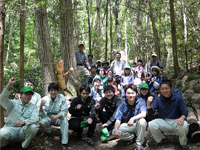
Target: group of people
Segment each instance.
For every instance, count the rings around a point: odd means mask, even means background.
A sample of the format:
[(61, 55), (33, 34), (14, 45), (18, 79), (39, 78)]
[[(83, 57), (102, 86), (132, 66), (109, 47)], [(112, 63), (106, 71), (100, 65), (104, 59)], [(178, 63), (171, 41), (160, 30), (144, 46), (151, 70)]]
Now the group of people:
[[(79, 44), (79, 51), (76, 51), (77, 67), (78, 71), (84, 73), (87, 81), (80, 88), (80, 95), (73, 99), (70, 105), (69, 110), (65, 97), (59, 93), (59, 88), (58, 84), (54, 83), (49, 84), (48, 89), (49, 95), (42, 98), (38, 93), (34, 92), (34, 82), (30, 80), (25, 81), (24, 86), (21, 90), (20, 94), (16, 94), (14, 100), (8, 100), (11, 86), (15, 83), (15, 78), (10, 79), (6, 87), (2, 92), (0, 96), (0, 103), (8, 114), (8, 119), (4, 127), (1, 128), (0, 139), (2, 148), (7, 145), (9, 141), (17, 141), (22, 142), (23, 149), (31, 149), (30, 141), (37, 134), (38, 128), (37, 123), (44, 128), (44, 136), (51, 136), (51, 125), (60, 126), (62, 141), (61, 150), (68, 150), (68, 130), (72, 130), (76, 133), (76, 137), (81, 140), (84, 128), (88, 127), (86, 140), (89, 145), (94, 146), (93, 136), (95, 132), (96, 125), (99, 120), (102, 124), (102, 129), (106, 129), (107, 133), (102, 140), (111, 135), (123, 140), (127, 140), (127, 146), (136, 142), (136, 150), (142, 150), (145, 142), (145, 130), (149, 129), (155, 141), (156, 145), (164, 144), (167, 140), (163, 132), (178, 132), (180, 145), (182, 149), (187, 149), (187, 143), (188, 123), (184, 120), (188, 115), (188, 111), (183, 99), (180, 95), (174, 93), (171, 80), (163, 80), (160, 72), (163, 68), (161, 63), (155, 59), (149, 64), (150, 72), (145, 71), (142, 60), (138, 60), (138, 65), (131, 67), (126, 65), (121, 59), (121, 53), (116, 53), (116, 60), (112, 61), (110, 67), (108, 62), (103, 63), (103, 67), (99, 65), (96, 66), (90, 59), (91, 55), (87, 58), (83, 50), (85, 45)], [(121, 85), (121, 95), (117, 92), (118, 85)], [(72, 115), (68, 121), (66, 118), (68, 111)], [(159, 117), (155, 117), (155, 112), (159, 112)], [(157, 56), (153, 53), (152, 58)], [(108, 73), (112, 71), (112, 75)], [(106, 70), (104, 64), (106, 64)]]

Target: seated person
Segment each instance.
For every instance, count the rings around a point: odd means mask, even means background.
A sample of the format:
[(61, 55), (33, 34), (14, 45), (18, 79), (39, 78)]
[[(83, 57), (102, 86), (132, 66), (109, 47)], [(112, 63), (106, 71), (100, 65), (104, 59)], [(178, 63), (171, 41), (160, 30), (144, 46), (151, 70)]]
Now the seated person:
[(131, 73), (131, 67), (129, 66), (125, 66), (124, 69), (124, 75), (122, 75), (120, 82), (120, 83), (122, 87), (122, 89), (121, 87), (122, 91), (121, 94), (122, 92), (121, 96), (125, 99), (126, 96), (125, 91), (125, 87), (130, 84), (133, 84), (134, 82), (134, 77)]
[(101, 101), (102, 97), (102, 93), (100, 89), (99, 90), (100, 84), (100, 79), (96, 78), (96, 80), (95, 78), (93, 82), (94, 86), (94, 88), (93, 86), (90, 92), (89, 96), (92, 96), (96, 103), (100, 101)]
[(62, 150), (66, 150), (68, 149), (67, 145), (68, 141), (68, 122), (66, 116), (68, 112), (68, 107), (66, 99), (64, 96), (64, 95), (57, 93), (59, 92), (59, 88), (58, 84), (54, 83), (50, 83), (48, 87), (48, 92), (51, 94), (42, 98), (40, 108), (40, 113), (41, 119), (39, 123), (43, 128), (44, 126), (45, 134), (45, 135), (50, 136), (51, 132), (51, 125), (60, 126), (61, 133), (62, 137)]
[(96, 65), (97, 63), (96, 69), (97, 67), (96, 73), (99, 74), (100, 67), (101, 69), (102, 67), (102, 61), (101, 60), (97, 60)]
[[(37, 105), (39, 111), (41, 101), (41, 97), (40, 94), (39, 94), (35, 92), (33, 93), (35, 94), (33, 94), (30, 102), (36, 105)], [(24, 82), (24, 86), (30, 86), (34, 91), (35, 85), (34, 81), (30, 80), (32, 79), (29, 79)], [(15, 96), (15, 99), (20, 99), (20, 94), (17, 93)]]
[(108, 77), (113, 77), (113, 84), (115, 84), (115, 78), (114, 78), (112, 70), (109, 69), (108, 72), (108, 76), (106, 77), (110, 78)]
[(164, 137), (163, 132), (178, 132), (179, 134), (179, 141), (182, 149), (187, 149), (187, 134), (189, 129), (188, 128), (189, 124), (185, 121), (185, 119), (188, 115), (188, 111), (185, 103), (182, 97), (176, 94), (172, 94), (172, 90), (173, 90), (172, 84), (170, 80), (163, 80), (161, 83), (161, 87), (160, 89), (161, 93), (160, 97), (157, 97), (153, 102), (150, 100), (147, 101), (147, 115), (154, 113), (156, 109), (157, 110), (159, 114), (160, 118), (159, 119), (155, 119), (150, 122), (149, 123), (149, 129), (153, 137), (156, 142), (156, 146), (165, 143), (167, 140), (165, 136)]
[(12, 85), (16, 82), (15, 78), (10, 78), (8, 83), (6, 87), (2, 92), (0, 96), (0, 103), (2, 107), (6, 110), (8, 114), (8, 118), (6, 124), (1, 128), (0, 133), (1, 148), (2, 148), (8, 144), (8, 142), (22, 142), (22, 148), (27, 150), (32, 149), (30, 145), (29, 144), (36, 134), (38, 130), (37, 126), (35, 125), (39, 120), (39, 113), (36, 105), (29, 103), (31, 99), (31, 98), (34, 93), (31, 87), (27, 86), (23, 87), (20, 92), (20, 100), (9, 100), (10, 89)]
[[(116, 95), (115, 96), (115, 91), (113, 87), (109, 85), (104, 88), (105, 97), (103, 97), (101, 101), (95, 105), (96, 111), (98, 112), (98, 116), (102, 123), (103, 123), (102, 128), (107, 127), (108, 131), (114, 130), (113, 129), (113, 128), (115, 121), (115, 117), (116, 111), (119, 105), (122, 101), (122, 99)], [(102, 110), (106, 109), (105, 110), (105, 111)]]
[(93, 80), (97, 78), (100, 79), (101, 83), (100, 81), (100, 85), (99, 89), (103, 91), (104, 87), (107, 86), (107, 79), (108, 79), (105, 75), (105, 70), (102, 68), (100, 68), (99, 71), (99, 75), (95, 76)]
[(144, 118), (146, 117), (146, 104), (144, 99), (139, 98), (136, 100), (137, 91), (137, 87), (134, 85), (127, 85), (125, 89), (126, 96), (126, 100), (121, 103), (118, 108), (115, 117), (116, 120), (113, 132), (114, 135), (120, 139), (128, 141), (127, 145), (133, 144), (134, 133), (135, 134), (136, 133), (138, 137), (137, 136), (136, 143), (136, 149), (139, 150), (143, 150), (143, 146), (142, 145), (144, 141), (144, 137), (146, 129), (147, 124)]
[[(139, 93), (136, 97), (136, 99), (140, 98), (144, 99), (147, 104), (147, 100), (149, 99), (149, 100), (153, 99), (154, 101), (155, 97), (155, 94), (151, 93), (149, 89), (149, 87), (147, 83), (142, 83), (141, 86), (140, 84)], [(155, 119), (154, 114), (150, 115), (152, 116), (148, 115), (150, 116), (146, 116), (145, 120), (148, 122), (154, 119)]]
[(131, 71), (133, 75), (137, 74), (135, 72), (137, 65), (137, 63), (135, 62), (133, 62), (133, 66), (131, 67)]
[(146, 72), (142, 72), (141, 76), (142, 82), (142, 83), (146, 83), (149, 84), (150, 80), (150, 73)]
[(83, 128), (81, 128), (81, 122), (85, 119), (86, 119), (88, 124), (86, 125), (90, 128), (88, 128), (87, 137), (86, 139), (88, 144), (94, 146), (94, 142), (93, 142), (92, 138), (94, 134), (94, 129), (95, 131), (97, 121), (95, 116), (96, 114), (95, 107), (95, 103), (94, 99), (90, 96), (89, 95), (90, 91), (90, 87), (86, 85), (82, 85), (80, 88), (80, 91), (81, 95), (73, 99), (71, 105), (69, 109), (70, 115), (71, 113), (71, 118), (69, 121), (69, 129), (74, 130), (72, 131), (77, 132), (77, 137), (81, 139), (82, 137)]
[(134, 81), (134, 85), (138, 86), (137, 87), (138, 89), (140, 84), (141, 85), (144, 81), (142, 79), (142, 75), (143, 71), (136, 71), (136, 75)]
[(160, 93), (160, 89), (159, 91), (160, 87), (160, 84), (162, 80), (162, 76), (160, 74), (160, 68), (156, 66), (152, 66), (151, 68), (151, 72), (152, 76), (151, 76), (149, 84), (150, 92), (152, 92), (157, 95)]
[(109, 62), (105, 61), (102, 63), (102, 65), (105, 71), (105, 75), (107, 78), (108, 74), (109, 66)]
[(112, 77), (108, 77), (107, 83), (109, 83), (107, 84), (113, 86), (115, 91), (115, 95), (118, 95), (118, 93), (116, 85), (114, 85), (114, 78)]

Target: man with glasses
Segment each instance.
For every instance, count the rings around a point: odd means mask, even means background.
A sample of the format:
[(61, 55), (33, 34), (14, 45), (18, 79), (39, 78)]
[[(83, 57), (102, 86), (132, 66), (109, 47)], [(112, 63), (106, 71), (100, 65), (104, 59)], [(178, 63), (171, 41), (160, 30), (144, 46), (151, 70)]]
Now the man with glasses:
[(36, 105), (29, 103), (34, 93), (31, 87), (30, 86), (26, 86), (21, 89), (20, 94), (20, 100), (9, 100), (10, 89), (12, 85), (16, 82), (15, 78), (10, 78), (8, 83), (6, 87), (2, 92), (0, 96), (0, 103), (3, 108), (7, 111), (8, 115), (8, 119), (5, 125), (1, 128), (0, 133), (1, 149), (5, 149), (4, 148), (8, 143), (9, 142), (22, 142), (22, 148), (25, 149), (29, 150), (32, 148), (29, 144), (36, 134), (38, 130), (37, 126), (34, 124), (38, 122), (39, 118), (39, 113)]
[[(119, 105), (122, 101), (122, 99), (116, 95), (115, 94), (115, 90), (113, 86), (107, 85), (104, 89), (105, 98), (104, 96), (101, 101), (95, 105), (96, 111), (98, 112), (98, 116), (102, 123), (103, 123), (102, 125), (103, 129), (105, 127), (107, 127), (108, 131), (111, 131), (113, 129), (115, 121), (115, 116), (117, 109)], [(105, 111), (102, 110), (106, 109), (105, 110)]]

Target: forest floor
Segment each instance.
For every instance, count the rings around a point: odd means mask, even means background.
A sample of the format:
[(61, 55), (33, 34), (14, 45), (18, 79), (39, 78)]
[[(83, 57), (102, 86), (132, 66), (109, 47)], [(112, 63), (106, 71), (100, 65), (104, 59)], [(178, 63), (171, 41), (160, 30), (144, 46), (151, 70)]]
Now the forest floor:
[[(95, 133), (93, 139), (95, 143), (95, 146), (91, 146), (86, 143), (86, 138), (87, 128), (84, 129), (83, 136), (82, 140), (77, 139), (74, 132), (70, 130), (69, 131), (69, 140), (68, 144), (69, 150), (98, 150), (102, 149), (109, 150), (121, 150), (125, 149), (127, 150), (131, 150), (135, 149), (136, 144), (135, 143), (132, 145), (126, 146), (126, 141), (122, 141), (118, 139), (111, 140), (106, 143), (102, 143), (102, 140), (100, 139), (101, 135), (101, 129), (102, 131), (101, 123), (98, 123), (96, 127)], [(37, 134), (31, 142), (31, 146), (32, 146), (34, 150), (60, 150), (61, 146), (61, 137), (60, 128), (58, 127), (52, 126), (52, 133), (50, 137), (46, 137), (44, 136), (44, 132), (42, 128), (39, 128), (39, 130)], [(166, 135), (168, 142), (161, 146), (154, 146), (153, 141), (154, 143), (153, 137), (152, 137), (150, 132), (147, 130), (145, 134), (146, 141), (147, 143), (145, 147), (144, 146), (144, 150), (179, 150), (180, 148), (179, 142), (178, 139), (178, 135), (175, 133), (171, 133)], [(10, 143), (6, 146), (5, 150), (22, 150), (21, 145), (20, 143)], [(192, 143), (189, 139), (188, 142), (189, 150), (199, 150), (200, 148), (200, 142), (196, 143)], [(110, 139), (115, 136), (111, 135), (108, 139)]]

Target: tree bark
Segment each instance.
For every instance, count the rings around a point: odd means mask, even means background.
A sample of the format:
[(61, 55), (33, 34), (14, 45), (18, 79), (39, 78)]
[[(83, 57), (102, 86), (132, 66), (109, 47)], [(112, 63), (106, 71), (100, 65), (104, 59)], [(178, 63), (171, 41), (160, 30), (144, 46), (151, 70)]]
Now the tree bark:
[(119, 22), (118, 18), (119, 8), (119, 4), (120, 0), (116, 0), (115, 3), (114, 13), (115, 17), (115, 29), (117, 40), (117, 50), (120, 51), (121, 49), (121, 37), (120, 34), (121, 36), (120, 31)]
[(155, 45), (156, 53), (158, 57), (159, 62), (161, 60), (160, 51), (160, 40), (158, 36), (158, 32), (155, 24), (155, 20), (153, 10), (151, 3), (151, 0), (149, 0), (150, 15), (151, 20), (152, 24), (154, 39)]
[[(2, 92), (4, 85), (3, 78), (4, 80), (3, 75), (4, 75), (3, 71), (4, 73), (3, 64), (3, 60), (4, 44), (4, 39), (5, 23), (5, 5), (4, 1), (0, 1), (0, 92)], [(4, 110), (2, 106), (0, 106), (0, 128), (2, 128), (4, 124)]]
[(64, 72), (66, 72), (72, 67), (74, 68), (74, 72), (68, 77), (70, 78), (66, 78), (67, 84), (67, 89), (65, 94), (68, 94), (73, 96), (77, 96), (78, 90), (80, 86), (80, 83), (79, 83), (76, 71), (76, 61), (74, 45), (73, 28), (73, 17), (72, 0), (60, 0), (60, 8), (61, 12), (60, 17), (60, 31), (61, 53), (61, 57), (64, 62)]
[(184, 2), (184, 0), (182, 0), (182, 5), (183, 19), (184, 33), (183, 31), (184, 35), (183, 33), (184, 43), (185, 57), (186, 67), (187, 73), (188, 71), (188, 64), (187, 49), (187, 23), (186, 12), (186, 8)]
[(100, 21), (100, 1), (98, 0), (96, 0), (96, 4), (97, 16), (97, 45), (96, 54), (96, 58), (97, 60), (102, 58), (100, 56), (101, 50), (101, 29), (100, 24), (101, 26)]
[(111, 53), (110, 59), (113, 59), (113, 44), (112, 31), (112, 26), (113, 28), (112, 21), (112, 14), (113, 16), (112, 11), (113, 11), (112, 0), (110, 0), (110, 53), (111, 51), (110, 55)]
[[(56, 82), (55, 69), (55, 67), (52, 53), (51, 48), (51, 43), (48, 26), (47, 14), (46, 9), (46, 5), (41, 3), (40, 3), (40, 7), (34, 9), (36, 10), (34, 11), (35, 17), (35, 22), (37, 39), (38, 49), (39, 56), (41, 68), (42, 76), (43, 80), (43, 84), (45, 95), (49, 94), (48, 93), (48, 84), (54, 82)], [(40, 0), (38, 1), (35, 2), (42, 2)]]
[(106, 37), (105, 50), (105, 61), (107, 61), (108, 49), (108, 6), (109, 0), (107, 0), (106, 7)]
[[(89, 36), (89, 54), (92, 54), (92, 50), (91, 46), (92, 42), (91, 44), (92, 39), (91, 41), (92, 37), (92, 32), (91, 34), (92, 28), (92, 17), (91, 13), (92, 15), (91, 8), (90, 10), (89, 7), (89, 1), (87, 0), (86, 1), (86, 5), (88, 17), (88, 22), (89, 34), (88, 32)], [(90, 9), (91, 7), (92, 9), (92, 1), (90, 1)]]
[(20, 90), (24, 85), (24, 49), (25, 33), (25, 14), (26, 12), (24, 6), (25, 8), (25, 0), (21, 0), (21, 4), (22, 8), (20, 11)]
[(174, 76), (175, 77), (177, 77), (179, 73), (179, 69), (180, 71), (179, 66), (177, 52), (177, 47), (176, 32), (175, 18), (174, 7), (174, 0), (170, 0), (170, 10), (171, 26), (172, 42), (173, 52), (174, 68), (175, 73)]
[(77, 12), (77, 0), (74, 0), (74, 27), (75, 31), (74, 29), (75, 33), (75, 47), (77, 47), (79, 43), (78, 44), (79, 40), (79, 36), (78, 29), (78, 25)]

